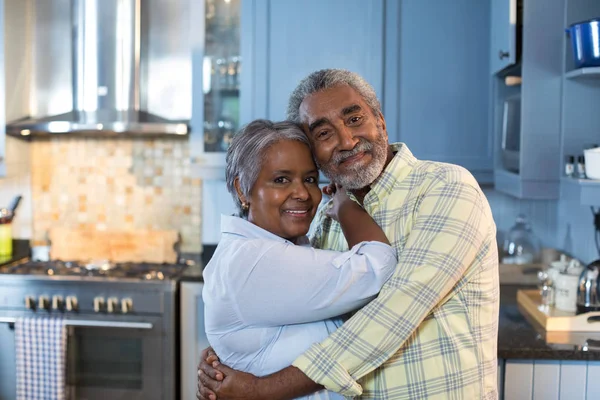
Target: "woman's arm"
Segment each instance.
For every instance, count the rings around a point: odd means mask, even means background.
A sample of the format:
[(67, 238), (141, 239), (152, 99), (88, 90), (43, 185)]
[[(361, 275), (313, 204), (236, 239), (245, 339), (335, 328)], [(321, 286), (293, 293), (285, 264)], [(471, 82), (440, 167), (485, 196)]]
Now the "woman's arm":
[(377, 241), (389, 245), (390, 242), (381, 228), (366, 211), (356, 202), (351, 199), (344, 188), (336, 184), (335, 189), (331, 186), (324, 189), (325, 194), (333, 194), (332, 207), (328, 210), (327, 215), (340, 223), (343, 233), (350, 248), (359, 243), (365, 241)]

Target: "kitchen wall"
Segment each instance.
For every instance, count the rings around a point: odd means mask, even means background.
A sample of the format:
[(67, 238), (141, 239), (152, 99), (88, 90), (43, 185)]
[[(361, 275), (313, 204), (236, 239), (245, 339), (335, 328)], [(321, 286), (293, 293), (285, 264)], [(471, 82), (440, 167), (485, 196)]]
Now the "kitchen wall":
[(576, 201), (571, 201), (564, 194), (559, 201), (523, 200), (517, 199), (491, 189), (484, 190), (490, 204), (498, 230), (498, 237), (500, 244), (519, 213), (522, 213), (529, 217), (534, 232), (541, 240), (544, 246), (556, 248), (573, 255), (586, 263), (600, 258), (594, 242), (594, 229), (592, 215), (590, 207), (582, 206)]
[(7, 172), (6, 177), (0, 179), (0, 207), (6, 207), (16, 195), (22, 195), (23, 197), (12, 225), (13, 235), (14, 238), (30, 238), (32, 235), (32, 224), (33, 216), (32, 212), (31, 179), (31, 163), (30, 150), (28, 143), (9, 137), (6, 142), (6, 156)]
[[(30, 21), (27, 17), (31, 5), (31, 1), (9, 1), (4, 4), (6, 17), (4, 21), (5, 25), (5, 32), (13, 32), (13, 40), (7, 40), (4, 44), (4, 61), (5, 75), (10, 78), (5, 79), (6, 97), (5, 118), (9, 121), (22, 117), (28, 108), (29, 76), (24, 67), (32, 64), (29, 50), (31, 38)], [(6, 207), (15, 195), (21, 194), (23, 197), (13, 223), (13, 238), (31, 238), (32, 230), (31, 160), (29, 143), (10, 137), (6, 137), (6, 154), (7, 172), (6, 177), (0, 178), (0, 207)]]
[(133, 139), (63, 138), (31, 142), (31, 181), (33, 204), (33, 227), (32, 238), (35, 244), (46, 241), (48, 230), (55, 226), (104, 230), (160, 229), (176, 229), (182, 236), (182, 252), (201, 253), (201, 180), (190, 178), (189, 149), (187, 139), (159, 139), (153, 140)]

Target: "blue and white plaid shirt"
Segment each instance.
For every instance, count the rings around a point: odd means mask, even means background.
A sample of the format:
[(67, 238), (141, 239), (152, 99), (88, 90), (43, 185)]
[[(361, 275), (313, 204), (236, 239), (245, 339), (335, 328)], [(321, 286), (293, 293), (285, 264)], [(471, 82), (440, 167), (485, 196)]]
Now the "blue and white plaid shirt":
[[(312, 380), (346, 396), (365, 399), (497, 399), (497, 342), (499, 299), (498, 261), (495, 226), (487, 200), (472, 175), (461, 166), (417, 160), (403, 143), (391, 145), (396, 155), (373, 185), (364, 200), (364, 207), (383, 229), (398, 253), (398, 262), (395, 273), (384, 286), (378, 297), (363, 308), (323, 342), (315, 344), (293, 363)], [(348, 249), (339, 224), (321, 213), (313, 239), (313, 246), (320, 248), (341, 251)]]

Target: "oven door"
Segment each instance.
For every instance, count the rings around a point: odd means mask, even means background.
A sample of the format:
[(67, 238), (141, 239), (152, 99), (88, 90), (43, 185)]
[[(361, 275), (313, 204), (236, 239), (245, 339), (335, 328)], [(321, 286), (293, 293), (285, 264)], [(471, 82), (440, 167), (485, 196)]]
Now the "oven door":
[(160, 322), (158, 318), (140, 329), (138, 324), (121, 323), (112, 327), (107, 320), (105, 326), (79, 326), (75, 324), (68, 327), (66, 384), (70, 399), (92, 400), (101, 399), (125, 400), (144, 399), (164, 399), (172, 397), (165, 392), (165, 383), (174, 368), (168, 366), (168, 360), (162, 360), (164, 355)]

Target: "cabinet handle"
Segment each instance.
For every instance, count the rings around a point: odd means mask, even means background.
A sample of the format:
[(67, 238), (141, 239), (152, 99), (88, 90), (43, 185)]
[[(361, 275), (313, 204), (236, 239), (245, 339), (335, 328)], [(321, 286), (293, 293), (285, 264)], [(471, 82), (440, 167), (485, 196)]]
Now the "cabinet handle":
[(500, 50), (498, 54), (500, 60), (505, 59), (503, 58), (507, 58), (511, 55), (510, 54), (509, 52), (505, 52), (501, 50)]

